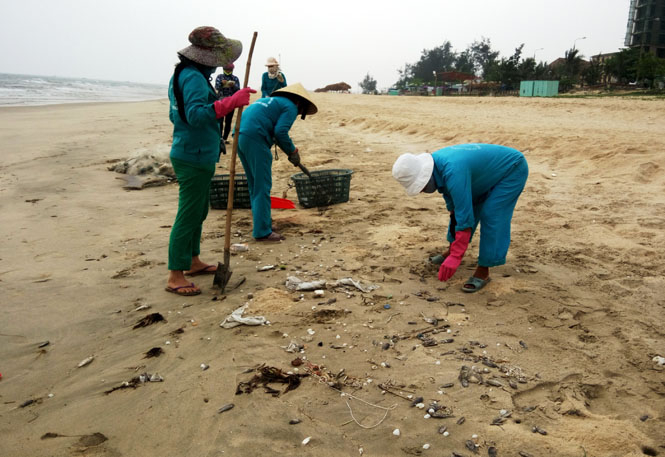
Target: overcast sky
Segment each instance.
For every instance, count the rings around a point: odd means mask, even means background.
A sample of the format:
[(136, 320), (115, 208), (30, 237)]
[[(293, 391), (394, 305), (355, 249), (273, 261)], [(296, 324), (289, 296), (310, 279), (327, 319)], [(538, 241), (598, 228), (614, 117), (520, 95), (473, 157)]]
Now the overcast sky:
[(399, 79), (398, 68), (418, 61), (423, 50), (440, 46), (446, 40), (451, 42), (455, 51), (460, 52), (475, 41), (485, 37), (491, 40), (492, 47), (506, 57), (512, 55), (516, 47), (524, 43), (523, 55), (550, 62), (575, 45), (584, 56), (613, 52), (623, 47), (630, 0), (440, 0), (396, 1), (340, 0), (323, 2), (314, 0), (282, 0), (278, 1), (232, 0), (0, 0), (0, 72), (77, 77), (167, 84), (177, 59), (175, 52), (188, 45), (187, 36), (192, 29), (201, 25), (215, 25), (225, 36), (241, 40), (245, 49), (236, 63), (236, 73), (242, 80), (253, 31), (259, 32), (250, 73), (250, 85), (258, 89), (268, 56), (279, 58), (288, 82), (301, 82), (309, 90), (344, 81), (358, 89), (358, 84), (368, 72), (378, 82), (378, 88), (387, 88)]

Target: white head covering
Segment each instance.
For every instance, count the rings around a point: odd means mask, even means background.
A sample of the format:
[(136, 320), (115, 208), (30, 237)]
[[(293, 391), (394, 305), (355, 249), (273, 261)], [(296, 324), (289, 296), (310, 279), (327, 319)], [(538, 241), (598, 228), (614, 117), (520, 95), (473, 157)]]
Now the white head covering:
[(418, 154), (404, 153), (395, 162), (392, 169), (393, 176), (406, 190), (407, 196), (415, 196), (421, 192), (431, 178), (434, 165), (434, 162), (431, 154), (427, 153)]

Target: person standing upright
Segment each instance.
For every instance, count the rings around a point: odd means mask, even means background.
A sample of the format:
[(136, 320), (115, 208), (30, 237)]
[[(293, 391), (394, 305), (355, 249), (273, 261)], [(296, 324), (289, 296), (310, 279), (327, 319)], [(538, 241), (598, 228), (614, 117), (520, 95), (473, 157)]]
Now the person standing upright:
[(230, 97), (220, 100), (211, 84), (212, 77), (217, 67), (224, 66), (236, 60), (241, 55), (242, 45), (240, 41), (226, 38), (218, 29), (208, 26), (196, 27), (188, 36), (191, 45), (177, 52), (179, 62), (175, 68), (168, 89), (169, 103), (169, 118), (173, 125), (173, 141), (169, 156), (179, 184), (178, 210), (170, 234), (168, 252), (168, 277), (166, 291), (185, 296), (201, 294), (201, 289), (184, 277), (205, 274), (214, 274), (217, 266), (203, 262), (200, 258), (200, 245), (203, 223), (208, 213), (210, 183), (220, 156), (220, 135), (219, 120), (235, 108), (249, 104), (250, 94), (257, 92), (250, 88), (241, 89)]
[[(234, 95), (240, 88), (240, 83), (238, 77), (233, 74), (234, 67), (234, 63), (229, 63), (223, 67), (223, 72), (216, 77), (215, 86), (218, 96), (220, 100)], [(229, 144), (228, 138), (232, 127), (232, 121), (235, 110), (232, 110), (222, 118), (220, 118), (220, 129), (223, 141), (227, 144)]]
[(262, 83), (261, 88), (262, 98), (268, 97), (272, 95), (272, 93), (287, 86), (286, 78), (281, 70), (277, 61), (274, 57), (269, 57), (265, 65), (268, 71), (264, 72), (262, 79)]

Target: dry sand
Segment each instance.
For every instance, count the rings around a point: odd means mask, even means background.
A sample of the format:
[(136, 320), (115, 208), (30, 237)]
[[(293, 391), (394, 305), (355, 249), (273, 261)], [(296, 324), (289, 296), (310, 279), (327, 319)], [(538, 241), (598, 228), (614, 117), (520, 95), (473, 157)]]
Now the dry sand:
[[(233, 242), (249, 242), (250, 252), (232, 256), (233, 277), (247, 277), (240, 289), (221, 295), (211, 287), (211, 276), (195, 278), (204, 294), (182, 298), (165, 292), (168, 235), (177, 207), (177, 184), (126, 192), (108, 165), (142, 151), (168, 150), (171, 132), (166, 101), (0, 109), (0, 205), (2, 212), (0, 259), (0, 456), (262, 456), (269, 455), (358, 456), (431, 455), (472, 455), (465, 442), (473, 439), (481, 456), (494, 447), (500, 456), (665, 456), (665, 371), (652, 358), (665, 355), (665, 136), (665, 106), (662, 100), (612, 99), (430, 98), (317, 94), (319, 114), (297, 121), (291, 133), (309, 169), (353, 168), (350, 202), (325, 208), (273, 211), (274, 221), (288, 239), (275, 245), (253, 243), (249, 210), (234, 211)], [(531, 173), (513, 220), (513, 240), (506, 265), (492, 270), (493, 281), (477, 294), (463, 294), (459, 288), (475, 267), (477, 239), (451, 282), (441, 283), (426, 258), (444, 249), (447, 215), (439, 194), (408, 198), (389, 172), (399, 153), (428, 151), (463, 142), (501, 143), (524, 151)], [(307, 357), (297, 373), (335, 374), (344, 369), (343, 390), (356, 397), (342, 397), (315, 375), (303, 378), (300, 387), (274, 398), (260, 387), (249, 394), (235, 395), (237, 385), (259, 364), (291, 371), (295, 357)], [(286, 276), (333, 281), (347, 276), (380, 287), (372, 292), (328, 288), (323, 299), (286, 290)], [(224, 212), (212, 210), (204, 226), (203, 260), (223, 260)], [(248, 314), (264, 314), (270, 326), (223, 329), (218, 326), (227, 314), (248, 301)], [(273, 165), (273, 195), (297, 199), (295, 189), (287, 189), (294, 168), (283, 157)], [(452, 418), (423, 418), (427, 411), (410, 406), (409, 395), (452, 408)], [(144, 372), (162, 375), (165, 381), (104, 393)], [(435, 341), (454, 340), (425, 348), (416, 334), (433, 327), (422, 316), (438, 318), (437, 326), (452, 332), (428, 333)], [(458, 375), (462, 366), (485, 370), (483, 383), (461, 387)], [(135, 322), (153, 312), (167, 320), (133, 330)], [(284, 349), (292, 340), (305, 346), (304, 354), (287, 353)], [(153, 346), (165, 351), (159, 358), (143, 358)], [(284, 270), (256, 271), (267, 264), (283, 265)], [(219, 164), (220, 174), (229, 168), (227, 155)], [(229, 402), (236, 407), (218, 415), (218, 409)], [(493, 426), (502, 409), (512, 413)], [(79, 369), (77, 365), (91, 355), (95, 360)], [(445, 424), (449, 437), (437, 432)], [(387, 383), (394, 394), (381, 392)]]

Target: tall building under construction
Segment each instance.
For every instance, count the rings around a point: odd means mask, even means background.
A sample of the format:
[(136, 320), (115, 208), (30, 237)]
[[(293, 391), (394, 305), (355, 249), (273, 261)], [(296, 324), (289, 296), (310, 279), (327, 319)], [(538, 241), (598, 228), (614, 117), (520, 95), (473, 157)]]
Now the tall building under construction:
[(665, 0), (630, 0), (630, 6), (625, 43), (626, 46), (632, 48), (640, 48), (646, 52), (650, 52), (661, 58), (665, 58)]

